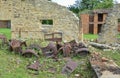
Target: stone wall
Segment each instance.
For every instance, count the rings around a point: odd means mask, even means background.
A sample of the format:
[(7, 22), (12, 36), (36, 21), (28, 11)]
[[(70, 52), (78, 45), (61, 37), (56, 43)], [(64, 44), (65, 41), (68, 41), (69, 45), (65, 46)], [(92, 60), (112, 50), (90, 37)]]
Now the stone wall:
[[(58, 32), (62, 32), (63, 34), (63, 40), (65, 40), (69, 41), (74, 39), (79, 40), (81, 40), (82, 36), (80, 31), (79, 23), (79, 19), (70, 11), (65, 7), (59, 5), (50, 1), (46, 0), (4, 0), (0, 2), (0, 9), (1, 7), (0, 16), (0, 20), (11, 20), (11, 26), (12, 34), (12, 38), (16, 38), (29, 39), (33, 38), (34, 39), (44, 39), (44, 34), (47, 33)], [(42, 24), (42, 20), (51, 20), (53, 21), (53, 25), (44, 25)]]
[(118, 4), (114, 6), (111, 12), (112, 13), (109, 13), (106, 19), (105, 23), (102, 28), (102, 33), (99, 34), (98, 42), (99, 41), (101, 43), (113, 44), (117, 42), (118, 28), (118, 19), (120, 19), (120, 4)]

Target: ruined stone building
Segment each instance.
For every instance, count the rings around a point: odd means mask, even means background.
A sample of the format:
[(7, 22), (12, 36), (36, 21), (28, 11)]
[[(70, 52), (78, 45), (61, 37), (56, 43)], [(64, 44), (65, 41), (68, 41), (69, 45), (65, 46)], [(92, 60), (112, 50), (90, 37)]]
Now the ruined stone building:
[(104, 24), (103, 25), (102, 30), (101, 28), (101, 33), (99, 35), (98, 42), (100, 43), (104, 43), (111, 44), (120, 43), (118, 36), (118, 33), (120, 36), (120, 32), (118, 32), (118, 29), (120, 31), (120, 27), (119, 29), (120, 25), (120, 4), (116, 4), (112, 9), (110, 13), (108, 15), (106, 19)]
[[(107, 16), (111, 11), (111, 9), (101, 9), (97, 10), (93, 10), (92, 12), (86, 14), (82, 14), (80, 15), (81, 19), (81, 21), (83, 29), (83, 33), (86, 34), (90, 33), (93, 34), (97, 34), (101, 33), (102, 26), (105, 22)], [(118, 26), (118, 30), (120, 33), (120, 22)]]
[(67, 8), (47, 0), (0, 0), (0, 27), (11, 27), (12, 37), (13, 38), (31, 39), (44, 39), (44, 34), (47, 33), (58, 32), (62, 32), (63, 40), (65, 40), (69, 41), (75, 39), (77, 40), (81, 38), (79, 23), (79, 19), (70, 11)]

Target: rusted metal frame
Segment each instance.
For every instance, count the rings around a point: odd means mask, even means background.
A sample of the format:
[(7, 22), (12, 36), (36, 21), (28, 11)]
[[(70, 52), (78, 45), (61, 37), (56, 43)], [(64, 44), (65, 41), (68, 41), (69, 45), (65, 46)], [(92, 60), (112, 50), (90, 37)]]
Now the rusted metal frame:
[(38, 58), (39, 57), (37, 53), (33, 50), (29, 49), (26, 50), (22, 52), (22, 56), (31, 57), (33, 55), (37, 57)]
[[(77, 43), (74, 41), (70, 41), (72, 42), (68, 42), (71, 44), (72, 48), (72, 52), (74, 55), (81, 54), (82, 55), (90, 54), (89, 49), (84, 45), (86, 44), (81, 43)], [(86, 53), (87, 54), (85, 54), (85, 53)]]
[(71, 52), (71, 48), (72, 48), (70, 44), (68, 43), (64, 45), (63, 48), (63, 52), (64, 56), (69, 57)]
[(47, 58), (52, 57), (53, 57), (53, 52), (50, 52), (50, 48), (49, 50), (48, 47), (42, 47), (41, 49), (44, 56), (49, 57)]
[(74, 47), (78, 45), (76, 41), (74, 40), (73, 40), (69, 42), (72, 48), (73, 47)]
[(33, 63), (34, 64), (27, 65), (27, 69), (34, 70), (35, 71), (39, 71), (40, 64), (38, 60)]
[(87, 48), (84, 43), (80, 42), (78, 45), (79, 48)]
[[(52, 41), (60, 41), (61, 43), (62, 39), (62, 33), (58, 32), (56, 32), (49, 34), (45, 34), (44, 37), (45, 40)], [(60, 38), (55, 38), (56, 33), (57, 34), (60, 35)], [(47, 36), (51, 36), (51, 38), (46, 38)]]
[[(63, 45), (57, 41), (56, 40), (56, 44), (57, 50), (59, 50)], [(58, 51), (58, 52), (59, 52), (60, 51)]]
[(5, 35), (0, 34), (0, 39), (2, 40), (1, 47), (3, 47), (6, 43), (7, 45), (7, 39)]
[(62, 50), (64, 57), (69, 57), (72, 50), (72, 48), (70, 44), (71, 43), (65, 43), (64, 45), (60, 45), (62, 46), (58, 49), (58, 53), (59, 52)]
[(41, 46), (37, 44), (33, 44), (29, 45), (28, 49), (34, 49), (40, 51), (41, 50)]
[(69, 75), (77, 68), (78, 64), (78, 63), (71, 60), (66, 63), (66, 64), (62, 69), (62, 74), (66, 74)]
[(88, 52), (89, 54), (89, 52), (88, 48), (79, 48), (76, 50), (75, 51), (76, 54), (80, 52)]
[(10, 41), (9, 44), (9, 45), (11, 49), (11, 51), (17, 51), (17, 50), (20, 46), (21, 48), (20, 43), (18, 40), (13, 40), (15, 39), (11, 40), (8, 41)]
[(12, 39), (13, 40), (9, 40), (9, 49), (10, 51), (14, 51), (20, 53), (22, 53), (22, 46), (25, 45), (23, 46), (27, 47), (27, 45), (25, 41), (23, 41)]
[(56, 45), (52, 42), (51, 42), (45, 47), (43, 47), (41, 48), (44, 56), (51, 57), (56, 57), (57, 55), (57, 51), (58, 53)]

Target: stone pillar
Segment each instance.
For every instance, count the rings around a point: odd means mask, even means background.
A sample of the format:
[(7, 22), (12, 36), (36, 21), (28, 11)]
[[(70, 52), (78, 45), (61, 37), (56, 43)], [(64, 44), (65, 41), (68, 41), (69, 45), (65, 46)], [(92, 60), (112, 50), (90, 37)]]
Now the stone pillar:
[(103, 14), (103, 24), (105, 22), (107, 15), (108, 14)]

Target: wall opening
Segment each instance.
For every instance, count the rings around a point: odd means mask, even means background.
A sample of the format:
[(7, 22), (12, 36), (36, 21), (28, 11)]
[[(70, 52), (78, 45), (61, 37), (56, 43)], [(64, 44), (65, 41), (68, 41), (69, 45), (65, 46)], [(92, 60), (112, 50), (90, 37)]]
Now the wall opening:
[(101, 33), (102, 25), (103, 24), (98, 24), (97, 34), (98, 32), (98, 34)]
[(98, 22), (102, 22), (103, 20), (103, 14), (98, 14)]
[(118, 36), (117, 36), (120, 40), (120, 19), (118, 19)]
[(11, 21), (9, 20), (0, 20), (0, 28), (11, 28)]
[(2, 34), (6, 36), (8, 38), (6, 39), (11, 39), (11, 21), (9, 20), (0, 20), (0, 34)]
[(42, 25), (45, 26), (52, 26), (53, 24), (53, 20), (41, 20)]
[(120, 19), (118, 19), (118, 31), (120, 34)]
[(94, 22), (94, 15), (90, 15), (89, 18), (89, 22)]
[(89, 33), (92, 34), (94, 33), (94, 24), (89, 24)]

